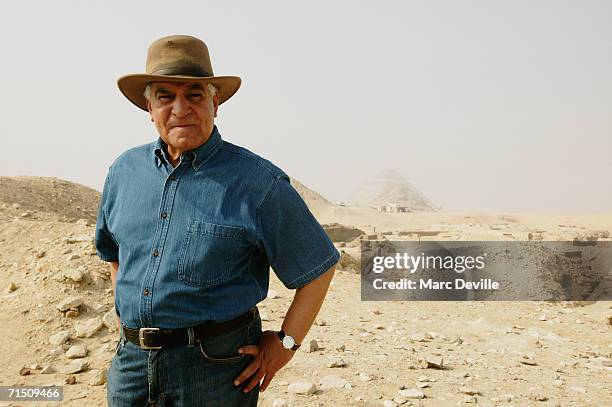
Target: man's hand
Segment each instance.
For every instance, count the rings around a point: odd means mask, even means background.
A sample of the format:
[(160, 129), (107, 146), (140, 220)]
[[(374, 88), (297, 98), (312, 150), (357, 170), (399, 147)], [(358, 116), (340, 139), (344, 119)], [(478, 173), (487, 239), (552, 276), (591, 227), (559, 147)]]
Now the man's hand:
[(259, 345), (248, 345), (239, 349), (239, 353), (247, 355), (252, 355), (256, 357), (239, 376), (235, 379), (234, 384), (237, 386), (246, 380), (250, 378), (249, 382), (243, 391), (246, 393), (252, 390), (263, 378), (263, 382), (260, 387), (260, 392), (265, 391), (275, 374), (279, 370), (289, 362), (294, 355), (295, 352), (284, 348), (276, 332), (274, 331), (266, 331), (262, 333)]

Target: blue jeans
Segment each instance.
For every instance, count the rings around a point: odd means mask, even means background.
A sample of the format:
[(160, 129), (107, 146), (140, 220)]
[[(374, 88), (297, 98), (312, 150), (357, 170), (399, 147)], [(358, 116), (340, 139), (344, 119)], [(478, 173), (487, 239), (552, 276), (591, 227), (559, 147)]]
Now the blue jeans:
[(262, 333), (260, 314), (256, 312), (252, 321), (238, 326), (229, 331), (211, 338), (205, 338), (191, 346), (183, 346), (154, 350), (144, 350), (122, 337), (118, 343), (116, 353), (112, 361), (107, 380), (107, 400), (109, 406), (149, 406), (153, 407), (188, 406), (256, 406), (258, 401), (259, 385), (246, 394), (242, 392), (249, 380), (237, 387), (232, 382), (248, 365), (254, 358), (249, 355), (239, 355), (237, 351), (239, 347), (249, 344), (258, 344)]

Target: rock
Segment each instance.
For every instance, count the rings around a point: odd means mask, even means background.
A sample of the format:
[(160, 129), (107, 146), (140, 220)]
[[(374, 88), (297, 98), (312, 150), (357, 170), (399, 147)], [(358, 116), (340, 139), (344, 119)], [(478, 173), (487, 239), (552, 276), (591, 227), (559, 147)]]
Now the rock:
[(426, 356), (421, 356), (418, 360), (419, 366), (422, 368), (431, 368), (442, 369), (443, 367), (443, 359), (441, 356), (429, 355), (424, 355)]
[(318, 351), (320, 349), (318, 345), (318, 342), (314, 339), (312, 339), (309, 343), (309, 348), (308, 352), (310, 353)]
[(43, 367), (40, 372), (42, 374), (52, 374), (56, 372), (54, 368), (50, 365), (46, 365), (48, 366)]
[(30, 369), (26, 367), (22, 367), (19, 372), (20, 375), (23, 376), (30, 375), (31, 371)]
[(464, 387), (466, 386), (459, 388), (459, 392), (470, 395), (478, 395), (481, 393), (477, 390), (469, 387)]
[(535, 394), (534, 396), (533, 394), (533, 399), (537, 401), (547, 401), (548, 399), (548, 397), (544, 395), (540, 394)]
[(95, 317), (89, 319), (82, 322), (77, 323), (75, 328), (77, 337), (90, 337), (96, 333), (96, 332), (102, 328), (103, 324), (101, 317)]
[(114, 306), (111, 310), (105, 313), (102, 319), (103, 325), (112, 332), (114, 332), (118, 330), (118, 323), (117, 316)]
[(326, 320), (322, 319), (317, 319), (319, 320), (315, 320), (315, 325), (320, 326), (326, 326), (327, 324)]
[(408, 401), (408, 399), (404, 397), (401, 396), (397, 396), (392, 400), (399, 405), (402, 405), (407, 403)]
[(428, 382), (420, 382), (420, 381), (416, 383), (416, 386), (420, 388), (423, 388), (430, 387), (430, 383)]
[(71, 333), (70, 335), (70, 331), (64, 330), (66, 331), (61, 331), (53, 335), (49, 338), (49, 343), (54, 346), (58, 346), (63, 344), (70, 339)]
[(424, 333), (415, 333), (410, 336), (410, 340), (417, 342), (427, 342), (433, 339), (431, 335)]
[(79, 313), (78, 309), (70, 309), (64, 313), (64, 316), (67, 318), (74, 318), (78, 317), (80, 313)]
[(341, 358), (337, 358), (326, 365), (327, 367), (332, 368), (341, 368), (346, 367), (346, 362)]
[(101, 369), (99, 370), (95, 370), (89, 382), (90, 385), (94, 386), (98, 386), (102, 385), (106, 383), (107, 375), (107, 370), (105, 369)]
[(349, 226), (342, 225), (337, 223), (331, 223), (329, 224), (323, 224), (322, 226), (324, 230), (332, 242), (347, 242), (351, 241), (365, 233), (362, 230)]
[(399, 390), (398, 392), (399, 396), (404, 397), (410, 399), (422, 399), (425, 397), (424, 393), (417, 389), (412, 388), (412, 389)]
[(42, 365), (38, 363), (31, 365), (30, 368), (32, 370), (38, 370), (42, 369)]
[(93, 310), (97, 313), (102, 313), (106, 311), (107, 310), (107, 306), (104, 304), (96, 304), (93, 306)]
[(74, 282), (81, 282), (83, 279), (83, 274), (80, 270), (76, 269), (71, 269), (64, 271), (63, 276), (65, 279)]
[(288, 385), (288, 389), (287, 390), (289, 394), (308, 394), (306, 395), (314, 394), (317, 390), (316, 384), (304, 381), (297, 381), (299, 382), (294, 382)]
[(18, 287), (12, 282), (10, 282), (7, 287), (6, 290), (7, 293), (10, 293), (16, 290), (17, 290)]
[(75, 222), (77, 225), (86, 226), (91, 226), (92, 224), (92, 222), (90, 220), (81, 218), (83, 219), (79, 219)]
[(477, 398), (475, 396), (467, 395), (466, 395), (463, 400), (464, 403), (477, 403)]
[(538, 320), (539, 319), (541, 321), (546, 321), (548, 320), (547, 316), (543, 314), (544, 315), (539, 316)]
[(349, 270), (358, 273), (360, 270), (360, 261), (358, 258), (354, 257), (348, 253), (344, 250), (340, 250), (341, 256), (337, 267), (341, 270)]
[(73, 254), (67, 259), (70, 261), (76, 260), (80, 258), (81, 257), (77, 254)]
[(346, 348), (344, 344), (341, 345), (337, 347), (336, 346), (336, 350), (340, 352), (344, 352)]
[(70, 309), (76, 309), (83, 304), (83, 302), (81, 298), (74, 296), (65, 299), (59, 303), (56, 307), (59, 311), (66, 311)]
[(519, 358), (519, 362), (525, 365), (536, 366), (539, 364), (536, 361), (525, 355), (523, 355), (523, 356), (520, 360)]
[(274, 290), (270, 289), (269, 289), (267, 294), (267, 298), (270, 299), (276, 299), (280, 298), (280, 296), (278, 292)]
[(349, 382), (342, 378), (334, 375), (327, 375), (320, 379), (320, 389), (325, 390), (329, 389), (350, 388)]
[(273, 400), (272, 407), (288, 407), (286, 400), (279, 398), (277, 398)]
[(60, 369), (61, 373), (67, 374), (71, 374), (78, 373), (87, 369), (89, 365), (88, 362), (82, 359), (76, 359)]
[(85, 242), (94, 243), (94, 240), (92, 236), (86, 235), (75, 236), (71, 236), (65, 239), (64, 243), (71, 244), (80, 243)]
[(397, 405), (394, 401), (390, 400), (384, 400), (383, 403), (383, 407), (397, 407)]
[(70, 375), (65, 379), (65, 383), (69, 385), (74, 385), (77, 381), (75, 376), (74, 375)]
[(71, 359), (84, 357), (87, 355), (88, 351), (87, 347), (84, 345), (72, 345), (68, 350), (66, 353), (66, 357)]

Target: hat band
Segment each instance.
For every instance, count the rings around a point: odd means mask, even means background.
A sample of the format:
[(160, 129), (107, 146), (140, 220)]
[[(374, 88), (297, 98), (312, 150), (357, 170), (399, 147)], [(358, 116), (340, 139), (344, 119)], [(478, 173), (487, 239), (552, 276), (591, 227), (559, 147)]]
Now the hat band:
[(178, 67), (172, 67), (164, 69), (159, 69), (152, 72), (152, 74), (157, 75), (166, 75), (170, 76), (177, 75), (193, 76), (198, 77), (210, 77), (214, 75), (204, 70), (198, 66), (180, 66)]

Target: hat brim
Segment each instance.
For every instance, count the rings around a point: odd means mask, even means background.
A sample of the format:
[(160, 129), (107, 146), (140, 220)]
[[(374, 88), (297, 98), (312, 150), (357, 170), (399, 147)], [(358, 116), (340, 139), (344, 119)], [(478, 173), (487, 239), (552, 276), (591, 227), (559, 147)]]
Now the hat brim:
[(147, 84), (151, 82), (195, 82), (205, 84), (210, 83), (214, 85), (218, 91), (219, 105), (225, 102), (235, 94), (241, 85), (241, 78), (234, 76), (201, 77), (174, 75), (173, 76), (165, 75), (139, 74), (129, 74), (119, 78), (117, 84), (123, 95), (135, 105), (144, 111), (148, 111), (145, 98), (143, 93)]

